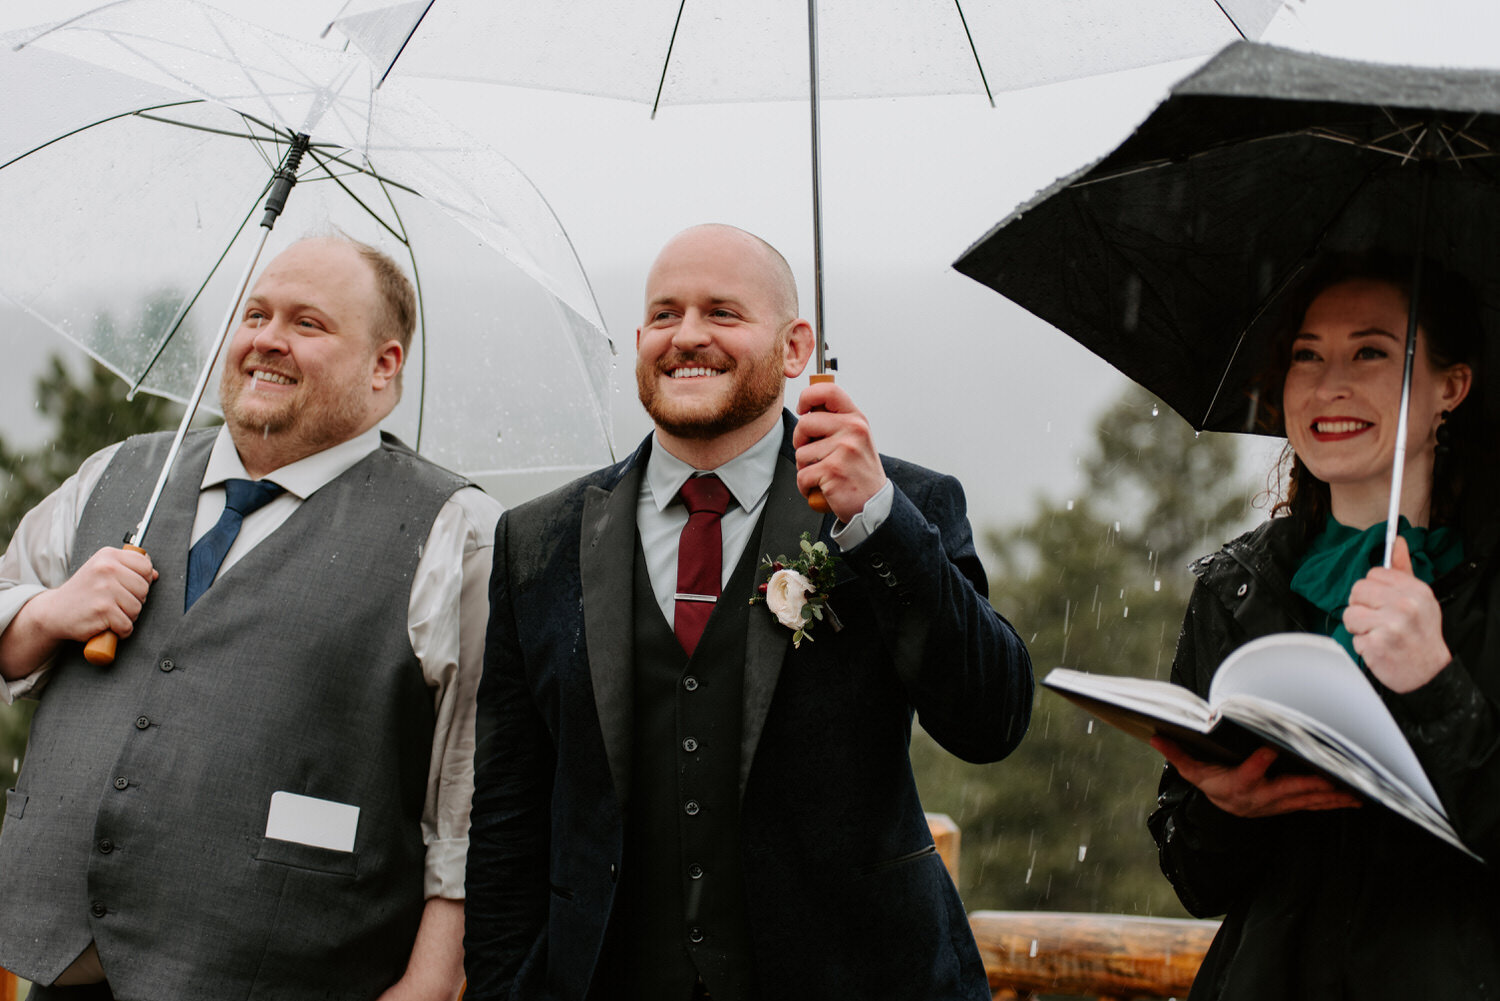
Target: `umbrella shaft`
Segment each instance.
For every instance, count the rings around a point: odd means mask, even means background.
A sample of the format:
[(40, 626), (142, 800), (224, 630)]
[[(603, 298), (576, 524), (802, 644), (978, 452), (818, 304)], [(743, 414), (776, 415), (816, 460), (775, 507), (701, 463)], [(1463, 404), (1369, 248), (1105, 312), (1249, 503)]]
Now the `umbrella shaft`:
[(813, 228), (814, 274), (815, 371), (820, 375), (827, 370), (826, 345), (824, 334), (821, 204), (821, 181), (818, 53), (816, 0), (808, 0), (809, 76), (811, 143), (812, 220)]
[(252, 275), (272, 230), (266, 228), (261, 230), (260, 238), (240, 280), (237, 291), (220, 327), (209, 357), (201, 371), (169, 450), (142, 518), (128, 542), (137, 546), (141, 545), (191, 422), (195, 415), (224, 344), (232, 331)]

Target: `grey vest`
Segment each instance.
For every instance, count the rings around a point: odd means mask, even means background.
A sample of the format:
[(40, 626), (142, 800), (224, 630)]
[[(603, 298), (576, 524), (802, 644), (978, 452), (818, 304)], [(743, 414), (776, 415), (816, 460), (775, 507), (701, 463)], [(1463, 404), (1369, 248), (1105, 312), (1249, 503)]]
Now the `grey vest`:
[[(462, 480), (423, 461), (392, 440), (308, 498), (280, 528), (221, 576), (188, 613), (182, 612), (186, 561), (200, 482), (215, 432), (190, 434), (144, 542), (160, 575), (113, 667), (87, 665), (75, 645), (59, 656), (34, 719), (24, 769), (8, 798), (0, 854), (0, 965), (48, 984), (93, 940), (115, 994), (123, 999), (372, 998), (402, 974), (422, 911), (424, 848), (419, 825), (434, 726), (432, 700), (406, 633), (410, 584), (431, 523)], [(167, 447), (166, 435), (128, 440), (108, 467), (82, 515), (71, 565), (75, 569), (101, 546), (115, 545), (139, 515)], [(279, 790), (360, 807), (354, 851), (348, 853), (264, 837), (271, 795)]]

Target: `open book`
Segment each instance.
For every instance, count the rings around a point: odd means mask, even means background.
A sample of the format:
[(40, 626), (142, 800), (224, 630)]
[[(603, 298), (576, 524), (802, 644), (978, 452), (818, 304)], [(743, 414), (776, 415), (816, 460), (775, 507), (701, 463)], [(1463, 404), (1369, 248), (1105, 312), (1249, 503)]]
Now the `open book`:
[(1264, 742), (1301, 759), (1313, 769), (1407, 818), (1478, 859), (1457, 837), (1426, 774), (1379, 695), (1344, 649), (1329, 637), (1304, 633), (1281, 633), (1255, 639), (1229, 654), (1213, 677), (1207, 702), (1187, 689), (1164, 681), (1091, 674), (1060, 667), (1051, 671), (1042, 684), (1141, 741), (1160, 733), (1203, 760), (1235, 764)]

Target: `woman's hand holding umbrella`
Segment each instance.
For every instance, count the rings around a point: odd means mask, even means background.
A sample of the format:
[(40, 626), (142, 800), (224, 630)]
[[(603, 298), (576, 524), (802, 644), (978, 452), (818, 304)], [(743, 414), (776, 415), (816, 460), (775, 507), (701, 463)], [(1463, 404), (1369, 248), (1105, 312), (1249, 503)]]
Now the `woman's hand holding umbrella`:
[(1264, 817), (1304, 810), (1328, 810), (1362, 806), (1363, 800), (1320, 775), (1290, 774), (1267, 777), (1267, 771), (1277, 758), (1277, 751), (1267, 746), (1260, 747), (1235, 767), (1216, 765), (1194, 758), (1175, 743), (1163, 737), (1154, 737), (1149, 743), (1170, 762), (1186, 780), (1196, 786), (1219, 808), (1234, 815), (1247, 818)]
[(60, 642), (71, 640), (84, 642), (104, 631), (122, 637), (130, 635), (150, 586), (159, 576), (145, 552), (137, 549), (105, 548), (94, 554), (65, 584), (37, 595), (24, 605), (0, 637), (0, 674), (11, 681), (29, 675), (51, 656)]
[(1429, 681), (1452, 661), (1452, 655), (1443, 638), (1441, 609), (1430, 586), (1413, 575), (1407, 541), (1397, 537), (1390, 568), (1376, 567), (1353, 587), (1343, 621), (1352, 636), (1354, 647), (1370, 670), (1387, 688), (1399, 693), (1410, 692)]

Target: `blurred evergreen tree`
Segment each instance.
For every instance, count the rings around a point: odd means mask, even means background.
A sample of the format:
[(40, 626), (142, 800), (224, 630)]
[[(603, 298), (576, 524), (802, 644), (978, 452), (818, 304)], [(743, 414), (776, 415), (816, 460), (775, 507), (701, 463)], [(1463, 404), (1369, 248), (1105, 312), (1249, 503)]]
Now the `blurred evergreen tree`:
[[(36, 407), (54, 425), (50, 440), (36, 449), (17, 450), (0, 434), (0, 551), (4, 550), (22, 517), (77, 469), (84, 459), (99, 449), (132, 435), (174, 426), (181, 420), (182, 407), (162, 398), (140, 393), (133, 402), (125, 399), (126, 384), (102, 366), (90, 361), (88, 370), (78, 376), (55, 354), (35, 383)], [(24, 751), (27, 730), (35, 703), (24, 700), (12, 706), (0, 706), (0, 788), (12, 787)]]
[[(1083, 460), (1086, 485), (1082, 498), (1060, 504), (1043, 498), (1029, 523), (988, 533), (992, 602), (1028, 643), (1038, 681), (1058, 665), (1102, 673), (1167, 678), (1191, 582), (1186, 563), (1216, 547), (1251, 520), (1251, 489), (1236, 478), (1236, 441), (1224, 435), (1197, 436), (1186, 423), (1142, 390), (1131, 386), (1096, 423), (1094, 450)], [(951, 815), (962, 830), (961, 890), (968, 909), (1083, 911), (1179, 916), (1184, 914), (1160, 871), (1144, 821), (1153, 804), (1162, 759), (1151, 750), (1039, 686), (1031, 728), (1018, 750), (1000, 764), (973, 767), (948, 755), (923, 733), (913, 735), (913, 760), (926, 809)]]

